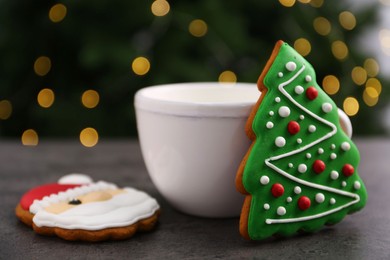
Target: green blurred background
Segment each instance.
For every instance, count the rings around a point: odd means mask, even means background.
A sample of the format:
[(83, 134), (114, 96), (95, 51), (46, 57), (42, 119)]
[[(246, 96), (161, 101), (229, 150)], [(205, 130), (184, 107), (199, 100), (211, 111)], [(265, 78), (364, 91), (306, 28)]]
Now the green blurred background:
[(25, 145), (35, 145), (40, 140), (52, 137), (65, 137), (77, 140), (81, 138), (83, 145), (93, 146), (98, 138), (113, 137), (136, 137), (136, 132), (133, 96), (138, 89), (157, 84), (197, 81), (234, 81), (255, 83), (277, 40), (283, 39), (309, 60), (317, 71), (317, 81), (343, 110), (351, 116), (355, 135), (386, 135), (385, 111), (390, 99), (388, 88), (389, 78), (381, 72), (381, 65), (377, 59), (378, 55), (390, 55), (390, 30), (384, 29), (377, 33), (385, 48), (376, 52), (365, 46), (365, 41), (361, 40), (363, 34), (378, 27), (380, 10), (390, 2), (385, 0), (364, 5), (364, 8), (341, 1), (306, 0), (238, 1), (215, 0), (181, 1), (150, 0), (146, 1), (96, 0), (32, 1), (0, 0), (0, 135), (4, 138), (21, 138)]

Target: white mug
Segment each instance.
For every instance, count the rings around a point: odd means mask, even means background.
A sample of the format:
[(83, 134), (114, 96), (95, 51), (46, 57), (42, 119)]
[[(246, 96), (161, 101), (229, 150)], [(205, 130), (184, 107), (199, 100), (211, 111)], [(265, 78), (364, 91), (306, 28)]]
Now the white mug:
[[(156, 187), (166, 200), (177, 209), (188, 214), (205, 217), (234, 217), (240, 214), (244, 196), (236, 191), (235, 184), (235, 176), (239, 165), (250, 145), (250, 141), (245, 133), (244, 127), (252, 107), (259, 98), (260, 93), (255, 84), (240, 83), (232, 84), (210, 83), (180, 83), (143, 88), (135, 94), (135, 104), (138, 133), (143, 157), (149, 174)], [(340, 118), (343, 128), (349, 136), (353, 133), (349, 118), (339, 109)]]

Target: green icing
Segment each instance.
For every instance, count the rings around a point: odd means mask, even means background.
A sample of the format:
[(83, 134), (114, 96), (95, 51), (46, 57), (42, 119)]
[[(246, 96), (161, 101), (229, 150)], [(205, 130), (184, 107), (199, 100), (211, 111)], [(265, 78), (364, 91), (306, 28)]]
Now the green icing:
[[(243, 173), (242, 180), (245, 190), (252, 195), (251, 205), (248, 220), (248, 233), (251, 239), (263, 239), (276, 234), (289, 236), (300, 230), (309, 232), (317, 230), (326, 224), (334, 224), (340, 221), (348, 214), (363, 208), (367, 199), (365, 187), (358, 175), (359, 153), (356, 147), (340, 127), (337, 107), (333, 101), (325, 94), (316, 82), (315, 72), (311, 65), (292, 48), (284, 42), (281, 47), (263, 82), (268, 90), (254, 118), (252, 126), (256, 139), (248, 158)], [(283, 196), (275, 198), (270, 190), (275, 183), (283, 184), (284, 190)], [(311, 202), (309, 209), (301, 210), (298, 206), (298, 201), (301, 196), (307, 196)], [(289, 133), (287, 128), (289, 121), (297, 121), (300, 126), (300, 131), (294, 135)], [(325, 170), (319, 174), (315, 173), (313, 169), (313, 163), (317, 160), (322, 160), (326, 166)], [(293, 102), (277, 87), (296, 76), (293, 80), (284, 86), (284, 90), (298, 103), (303, 106), (304, 110)], [(342, 169), (345, 164), (351, 164), (354, 168), (354, 174), (348, 177), (343, 174)], [(309, 87), (313, 87), (318, 91), (318, 95), (313, 101), (306, 96), (306, 91)], [(310, 114), (306, 109), (335, 126), (338, 130), (332, 135), (333, 128)], [(288, 117), (279, 116), (279, 109), (283, 106), (289, 107), (290, 113)], [(283, 137), (287, 143), (282, 147), (278, 147), (275, 143), (276, 137)], [(325, 102), (331, 104), (332, 110), (327, 113), (323, 111), (322, 106)], [(287, 62), (293, 62), (297, 66), (293, 71), (289, 71), (286, 67)], [(260, 180), (262, 176), (266, 176), (270, 179), (268, 184), (262, 184)], [(340, 147), (345, 141), (350, 145), (350, 149), (345, 151)], [(304, 93), (297, 94), (295, 90), (298, 85), (303, 87)], [(284, 215), (278, 215), (278, 207), (282, 207), (286, 210)], [(266, 160), (279, 155), (281, 158), (268, 161), (271, 166), (266, 165)], [(339, 175), (337, 179), (331, 177), (331, 171), (336, 171)], [(313, 133), (308, 130), (310, 125), (314, 125), (317, 129)], [(324, 202), (317, 202), (316, 197), (321, 197), (320, 193), (324, 196)], [(293, 191), (297, 185), (301, 189), (300, 195)], [(301, 169), (307, 168), (306, 172), (298, 172), (299, 165), (304, 165)], [(268, 122), (274, 123), (272, 128), (267, 127)], [(264, 204), (269, 204), (269, 210), (265, 209)], [(286, 222), (278, 223), (279, 219)], [(307, 76), (312, 77), (308, 82)], [(282, 71), (283, 76), (278, 75)], [(271, 110), (274, 114), (270, 115)], [(299, 138), (302, 142), (298, 143)], [(301, 71), (304, 65), (305, 69)]]

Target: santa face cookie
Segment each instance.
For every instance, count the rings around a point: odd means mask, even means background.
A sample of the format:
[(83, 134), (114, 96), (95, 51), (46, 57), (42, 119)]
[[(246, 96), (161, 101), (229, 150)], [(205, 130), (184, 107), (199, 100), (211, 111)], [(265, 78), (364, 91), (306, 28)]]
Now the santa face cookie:
[(263, 239), (276, 234), (288, 236), (300, 230), (310, 232), (315, 231), (328, 224), (334, 224), (340, 221), (347, 215), (363, 208), (367, 199), (365, 187), (358, 174), (359, 154), (357, 148), (343, 130), (339, 122), (338, 110), (335, 104), (317, 84), (314, 70), (308, 62), (286, 43), (279, 41), (276, 46), (258, 81), (258, 87), (262, 93), (247, 122), (246, 130), (249, 137), (253, 142), (250, 149), (243, 160), (237, 173), (236, 182), (237, 189), (246, 196), (240, 219), (240, 233), (247, 239)]
[(128, 238), (135, 234), (136, 230), (145, 231), (152, 229), (157, 221), (159, 213), (159, 206), (157, 201), (144, 192), (131, 188), (119, 188), (113, 184), (102, 181), (94, 183), (86, 176), (80, 175), (72, 175), (61, 179), (59, 183), (49, 184), (37, 187), (26, 193), (22, 198), (16, 209), (16, 214), (19, 219), (26, 224), (33, 227), (34, 231), (43, 235), (56, 235), (67, 240), (95, 241), (110, 240), (119, 240)]

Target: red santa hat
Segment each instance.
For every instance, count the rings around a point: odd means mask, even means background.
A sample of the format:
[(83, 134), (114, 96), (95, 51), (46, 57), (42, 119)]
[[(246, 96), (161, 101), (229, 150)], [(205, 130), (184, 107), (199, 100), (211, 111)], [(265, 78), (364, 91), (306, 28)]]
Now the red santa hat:
[(25, 210), (29, 210), (34, 201), (43, 199), (45, 196), (49, 196), (53, 194), (57, 194), (60, 192), (64, 192), (70, 189), (84, 185), (92, 183), (92, 179), (88, 176), (81, 174), (71, 174), (64, 176), (56, 183), (46, 184), (32, 189), (23, 195), (20, 201), (21, 207)]

